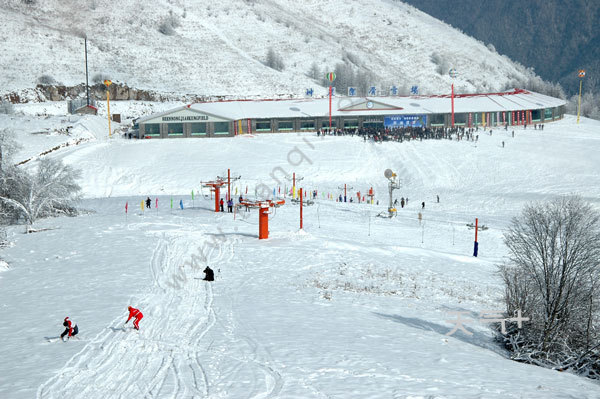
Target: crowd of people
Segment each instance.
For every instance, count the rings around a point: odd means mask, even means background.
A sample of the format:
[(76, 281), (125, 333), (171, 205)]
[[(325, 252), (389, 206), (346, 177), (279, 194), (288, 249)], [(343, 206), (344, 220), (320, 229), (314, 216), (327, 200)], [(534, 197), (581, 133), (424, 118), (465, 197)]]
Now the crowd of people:
[[(375, 142), (392, 141), (400, 142), (413, 140), (436, 139), (478, 141), (480, 131), (492, 134), (492, 129), (477, 126), (473, 127), (456, 126), (454, 127), (442, 127), (406, 126), (389, 128), (391, 127), (374, 128), (370, 127), (335, 129), (330, 130), (326, 129), (317, 131), (317, 136), (357, 136), (362, 137), (364, 141), (370, 140)], [(543, 130), (544, 124), (533, 124), (535, 130)], [(504, 124), (504, 130), (508, 131), (508, 124)], [(523, 124), (523, 129), (527, 129), (527, 125)], [(514, 129), (511, 134), (514, 138)]]
[(478, 127), (474, 128), (456, 127), (452, 128), (448, 127), (421, 127), (405, 126), (407, 127), (381, 128), (370, 128), (372, 127), (349, 129), (334, 129), (330, 131), (326, 130), (318, 131), (316, 135), (321, 136), (329, 135), (338, 136), (355, 136), (362, 137), (365, 141), (370, 140), (375, 142), (392, 141), (402, 142), (404, 141), (430, 139), (438, 139), (477, 140), (479, 136), (474, 134), (480, 129)]

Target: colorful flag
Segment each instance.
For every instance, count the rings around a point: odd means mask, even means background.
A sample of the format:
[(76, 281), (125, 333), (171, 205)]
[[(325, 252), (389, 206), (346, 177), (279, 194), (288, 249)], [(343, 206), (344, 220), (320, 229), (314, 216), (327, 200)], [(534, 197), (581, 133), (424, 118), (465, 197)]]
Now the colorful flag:
[(144, 210), (144, 202), (142, 199), (141, 204), (141, 209), (143, 213)]
[(126, 202), (125, 208), (126, 214), (128, 211), (128, 202)]
[(192, 200), (194, 200), (194, 192), (192, 189), (191, 194)]
[(158, 198), (156, 198), (155, 203), (155, 208), (158, 208)]
[(172, 210), (173, 208), (173, 198), (171, 197), (170, 202), (170, 206)]

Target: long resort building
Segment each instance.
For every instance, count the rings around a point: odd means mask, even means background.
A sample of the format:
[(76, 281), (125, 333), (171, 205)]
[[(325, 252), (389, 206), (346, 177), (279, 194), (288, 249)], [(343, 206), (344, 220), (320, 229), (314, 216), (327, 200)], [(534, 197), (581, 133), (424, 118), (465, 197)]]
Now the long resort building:
[(307, 132), (322, 130), (335, 129), (348, 129), (371, 128), (380, 129), (410, 126), (417, 127), (449, 127), (453, 125), (461, 127), (519, 125), (551, 122), (563, 118), (566, 104), (564, 100), (521, 89), (506, 92), (477, 94), (446, 95), (397, 97), (334, 97), (331, 102), (331, 122), (330, 120), (330, 98), (319, 98), (272, 100), (236, 100), (198, 103), (147, 116), (137, 120), (140, 138), (226, 137), (243, 134), (266, 133)]

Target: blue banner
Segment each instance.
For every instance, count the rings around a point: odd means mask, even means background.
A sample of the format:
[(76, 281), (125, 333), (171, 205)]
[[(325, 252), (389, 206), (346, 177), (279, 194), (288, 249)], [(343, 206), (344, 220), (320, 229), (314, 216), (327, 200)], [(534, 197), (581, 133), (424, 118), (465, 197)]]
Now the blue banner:
[(398, 115), (394, 116), (386, 116), (384, 120), (384, 126), (390, 128), (411, 126), (412, 127), (423, 127), (427, 125), (427, 115)]

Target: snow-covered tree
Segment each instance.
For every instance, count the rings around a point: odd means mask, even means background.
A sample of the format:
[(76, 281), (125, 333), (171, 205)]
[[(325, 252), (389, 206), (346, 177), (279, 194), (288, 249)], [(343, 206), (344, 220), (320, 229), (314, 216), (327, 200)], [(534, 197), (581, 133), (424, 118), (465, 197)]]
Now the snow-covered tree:
[(314, 80), (318, 81), (322, 78), (321, 73), (321, 71), (317, 63), (315, 62), (313, 62), (307, 74), (307, 76)]
[(37, 170), (32, 173), (19, 169), (13, 168), (4, 174), (2, 184), (3, 189), (0, 193), (0, 202), (11, 208), (21, 217), (25, 219), (27, 231), (32, 224), (39, 218), (56, 214), (72, 214), (76, 212), (71, 204), (76, 199), (80, 189), (76, 182), (80, 176), (80, 172), (58, 160), (50, 158), (43, 158), (39, 163)]
[(600, 378), (600, 303), (598, 299), (600, 292), (600, 214), (578, 197), (559, 199), (546, 204), (528, 205), (521, 216), (515, 219), (505, 236), (504, 241), (509, 250), (508, 262), (499, 269), (505, 284), (505, 299), (508, 315), (512, 317), (521, 311), (524, 316), (532, 319), (521, 329), (513, 328), (502, 338), (514, 359), (540, 365), (563, 369), (569, 368), (593, 378)]
[(264, 64), (269, 67), (278, 71), (282, 71), (285, 69), (285, 65), (280, 55), (276, 53), (272, 47), (270, 48), (269, 48), (267, 53), (265, 62)]
[(0, 177), (2, 174), (4, 169), (11, 166), (13, 157), (20, 147), (15, 138), (15, 135), (13, 131), (8, 129), (2, 129), (0, 132)]
[[(0, 132), (0, 195), (6, 192), (10, 192), (10, 183), (6, 178), (8, 174), (12, 174), (14, 170), (13, 157), (19, 147), (18, 143), (16, 141), (14, 131), (7, 129), (2, 129)], [(1, 201), (0, 202), (0, 224), (7, 224), (12, 218), (13, 212), (11, 208)]]

